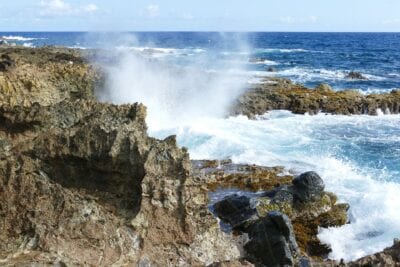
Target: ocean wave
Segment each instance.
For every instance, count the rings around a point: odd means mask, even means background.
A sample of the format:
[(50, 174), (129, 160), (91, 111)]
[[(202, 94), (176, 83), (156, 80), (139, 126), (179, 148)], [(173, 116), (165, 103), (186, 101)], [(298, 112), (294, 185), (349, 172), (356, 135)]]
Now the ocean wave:
[(256, 53), (299, 53), (310, 52), (310, 50), (303, 49), (301, 48), (291, 49), (273, 48), (260, 48), (255, 50)]
[(256, 59), (252, 60), (253, 59), (249, 60), (249, 63), (252, 64), (261, 65), (265, 65), (272, 66), (279, 65), (279, 63), (278, 62), (266, 59)]
[[(368, 152), (368, 148), (380, 145), (388, 148), (399, 147), (399, 131), (400, 115), (371, 116), (363, 115), (352, 116), (330, 115), (303, 116), (295, 115), (288, 111), (274, 111), (261, 116), (256, 120), (249, 120), (244, 116), (232, 117), (227, 119), (207, 118), (194, 119), (188, 124), (160, 132), (150, 128), (151, 135), (161, 138), (171, 134), (177, 134), (179, 144), (188, 147), (192, 159), (223, 159), (230, 158), (236, 163), (244, 163), (268, 166), (284, 166), (296, 173), (313, 170), (318, 172), (325, 181), (326, 190), (337, 193), (340, 202), (346, 202), (350, 204), (349, 214), (351, 223), (339, 228), (320, 229), (319, 238), (333, 248), (329, 258), (350, 260), (374, 253), (392, 244), (393, 238), (400, 235), (400, 198), (399, 169), (389, 165), (383, 169), (372, 166), (375, 161), (384, 159), (384, 151)], [(356, 158), (361, 154), (368, 154), (368, 160)], [(389, 153), (394, 157), (399, 157), (400, 150)]]
[(363, 90), (359, 89), (356, 91), (358, 91), (362, 94), (365, 95), (374, 94), (389, 93), (393, 90), (396, 90), (396, 88), (383, 89), (381, 88), (368, 88)]
[(201, 48), (167, 48), (161, 47), (141, 46), (117, 46), (119, 47), (115, 47), (119, 50), (128, 50), (155, 57), (176, 56), (189, 56), (204, 53), (206, 52), (206, 50)]
[[(336, 70), (320, 69), (316, 68), (316, 69), (309, 68), (293, 67), (295, 68), (290, 68), (282, 70), (276, 73), (281, 76), (293, 78), (294, 81), (298, 82), (302, 82), (302, 83), (310, 81), (329, 80), (338, 80), (357, 81), (361, 80), (356, 80), (348, 79), (347, 76), (350, 71), (346, 70)], [(387, 79), (387, 78), (381, 76), (364, 73), (360, 74), (370, 81), (383, 81)]]
[(15, 36), (2, 36), (3, 39), (11, 41), (29, 41), (38, 40), (47, 39), (45, 38), (35, 38), (31, 37)]
[(25, 47), (34, 48), (35, 47), (33, 43), (27, 42), (29, 43), (24, 43), (21, 45)]

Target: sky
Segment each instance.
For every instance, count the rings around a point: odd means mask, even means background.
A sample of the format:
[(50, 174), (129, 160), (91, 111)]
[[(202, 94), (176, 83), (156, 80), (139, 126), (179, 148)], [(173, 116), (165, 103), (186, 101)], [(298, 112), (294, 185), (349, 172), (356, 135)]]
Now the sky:
[(0, 31), (379, 31), (400, 31), (400, 0), (231, 0), (124, 0), (13, 0), (0, 0)]

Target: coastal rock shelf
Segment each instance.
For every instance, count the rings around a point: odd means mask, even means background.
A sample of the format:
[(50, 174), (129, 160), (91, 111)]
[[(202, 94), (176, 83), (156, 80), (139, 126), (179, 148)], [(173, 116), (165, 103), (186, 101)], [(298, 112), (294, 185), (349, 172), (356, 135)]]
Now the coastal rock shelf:
[[(317, 235), (319, 227), (339, 226), (349, 222), (347, 216), (348, 205), (337, 201), (335, 194), (324, 191), (324, 184), (318, 174), (311, 172), (300, 175), (289, 173), (282, 167), (273, 168), (213, 160), (191, 161), (186, 149), (178, 147), (174, 135), (161, 140), (147, 136), (146, 109), (142, 104), (117, 105), (97, 102), (94, 89), (105, 81), (100, 67), (89, 63), (79, 50), (49, 47), (35, 49), (5, 46), (0, 48), (0, 266), (214, 266), (271, 266), (268, 255), (273, 255), (275, 264), (329, 266), (337, 263), (324, 260), (331, 249), (319, 241)], [(367, 264), (398, 264), (399, 245), (397, 241), (392, 248), (348, 265)], [(251, 116), (263, 111), (259, 105), (255, 110), (237, 110)], [(275, 246), (277, 239), (280, 246), (266, 254), (263, 249), (265, 245)], [(382, 103), (393, 103), (387, 107), (395, 112), (395, 97)], [(230, 226), (231, 231), (224, 231), (217, 217)], [(238, 203), (242, 209), (232, 209)]]
[(297, 114), (316, 114), (320, 112), (326, 113), (347, 115), (354, 114), (360, 114), (377, 115), (379, 110), (387, 114), (398, 114), (400, 111), (400, 90), (394, 90), (389, 93), (364, 95), (355, 90), (334, 91), (329, 85), (323, 84), (314, 89), (310, 89), (298, 84), (293, 84), (290, 80), (279, 78), (266, 78), (263, 83), (255, 85), (245, 92), (236, 102), (231, 109), (231, 113), (235, 115), (243, 114), (251, 118), (257, 115), (262, 115), (268, 111), (273, 110), (289, 110)]

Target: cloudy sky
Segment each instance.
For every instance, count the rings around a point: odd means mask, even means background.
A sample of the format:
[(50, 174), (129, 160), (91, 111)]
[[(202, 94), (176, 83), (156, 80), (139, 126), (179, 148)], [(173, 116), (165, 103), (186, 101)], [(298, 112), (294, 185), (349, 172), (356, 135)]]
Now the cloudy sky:
[(15, 1), (7, 0), (0, 0), (0, 31), (100, 31), (104, 30), (125, 31), (400, 31), (400, 0), (274, 0), (155, 0), (151, 1), (143, 0), (22, 0)]

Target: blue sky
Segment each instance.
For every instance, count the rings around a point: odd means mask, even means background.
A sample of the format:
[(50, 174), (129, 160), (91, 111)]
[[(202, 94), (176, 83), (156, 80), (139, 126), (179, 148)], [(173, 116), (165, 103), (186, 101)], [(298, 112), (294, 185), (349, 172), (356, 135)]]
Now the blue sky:
[(400, 31), (400, 0), (262, 0), (201, 0), (197, 1), (187, 0), (112, 0), (20, 0), (16, 1), (0, 0), (0, 31), (108, 31), (112, 30), (117, 31), (396, 31)]

